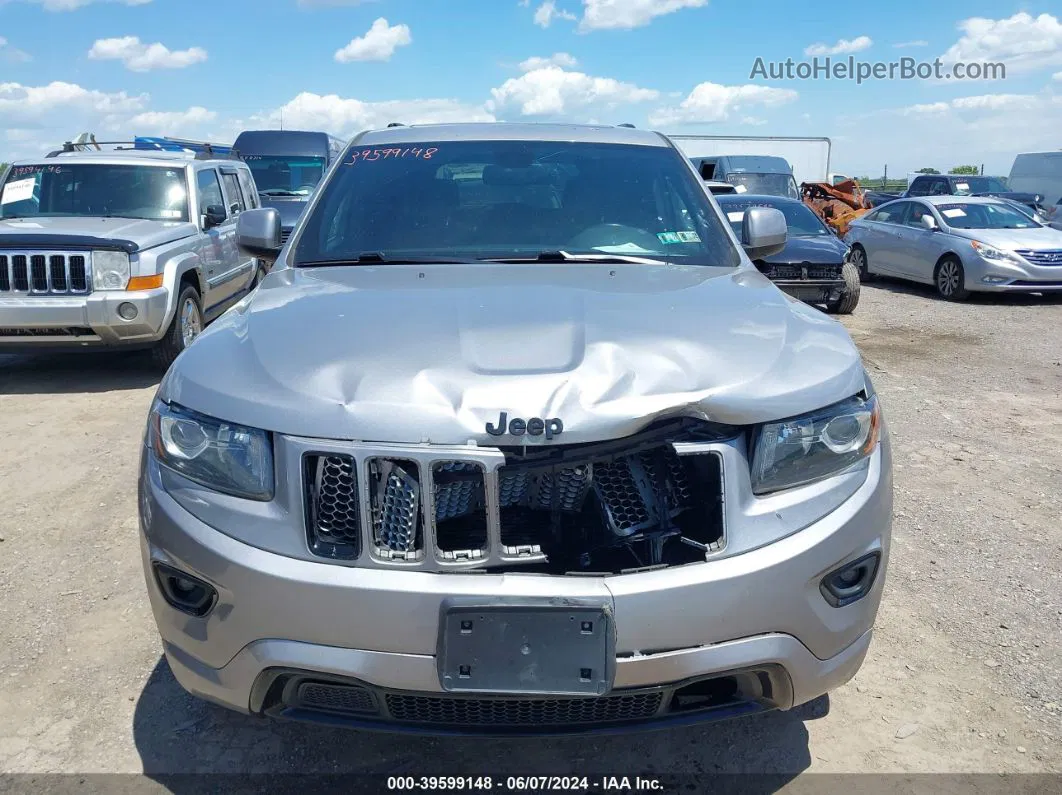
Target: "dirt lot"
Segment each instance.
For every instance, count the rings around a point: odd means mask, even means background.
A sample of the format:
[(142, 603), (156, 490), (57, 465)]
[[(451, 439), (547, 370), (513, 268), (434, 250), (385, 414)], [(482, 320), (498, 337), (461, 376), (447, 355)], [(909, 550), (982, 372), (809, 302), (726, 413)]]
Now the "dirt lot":
[(183, 694), (163, 661), (145, 595), (138, 554), (135, 476), (142, 427), (157, 379), (139, 356), (0, 358), (0, 767), (1, 772), (369, 771), (378, 774), (510, 772), (515, 763), (523, 773), (694, 773), (770, 771), (786, 780), (805, 771), (1062, 771), (1062, 302), (1030, 298), (978, 299), (967, 305), (944, 304), (920, 288), (868, 285), (855, 315), (846, 320), (873, 373), (894, 434), (897, 468), (895, 550), (876, 638), (866, 665), (852, 684), (802, 709), (701, 727), (607, 739), (509, 742), (411, 739), (267, 722), (227, 713)]

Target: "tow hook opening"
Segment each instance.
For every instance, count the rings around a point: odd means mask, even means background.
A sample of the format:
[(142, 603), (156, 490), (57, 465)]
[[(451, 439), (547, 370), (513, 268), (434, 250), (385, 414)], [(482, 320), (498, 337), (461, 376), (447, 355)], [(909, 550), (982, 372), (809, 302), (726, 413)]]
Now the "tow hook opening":
[(202, 618), (209, 614), (217, 601), (217, 591), (208, 583), (165, 564), (155, 563), (153, 567), (156, 581), (164, 598), (171, 607), (192, 616)]
[(880, 552), (876, 551), (845, 564), (826, 575), (820, 583), (820, 591), (828, 604), (837, 608), (849, 605), (865, 597), (873, 586), (880, 563)]

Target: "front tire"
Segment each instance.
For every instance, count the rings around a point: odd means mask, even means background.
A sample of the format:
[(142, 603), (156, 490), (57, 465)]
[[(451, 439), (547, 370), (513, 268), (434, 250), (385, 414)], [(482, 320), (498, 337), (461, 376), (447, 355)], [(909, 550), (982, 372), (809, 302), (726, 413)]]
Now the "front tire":
[(860, 273), (857, 266), (851, 262), (846, 262), (841, 270), (846, 285), (841, 297), (835, 301), (827, 304), (827, 310), (833, 314), (851, 314), (858, 304), (860, 291)]
[(173, 319), (165, 335), (152, 350), (152, 355), (156, 364), (164, 369), (168, 369), (176, 358), (190, 345), (203, 329), (203, 319), (201, 301), (198, 291), (191, 285), (185, 285), (179, 294)]
[(970, 296), (970, 292), (965, 286), (965, 273), (961, 262), (957, 257), (949, 256), (943, 259), (937, 267), (934, 281), (939, 296), (945, 300), (957, 302), (964, 301)]

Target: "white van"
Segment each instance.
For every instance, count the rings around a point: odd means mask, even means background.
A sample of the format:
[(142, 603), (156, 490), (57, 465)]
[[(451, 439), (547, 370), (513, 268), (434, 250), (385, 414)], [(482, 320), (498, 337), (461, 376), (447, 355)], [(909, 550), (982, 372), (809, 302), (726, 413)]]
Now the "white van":
[(1062, 150), (1049, 152), (1018, 154), (1010, 172), (1009, 181), (1010, 191), (1037, 193), (1043, 196), (1043, 205), (1049, 208), (1062, 202)]

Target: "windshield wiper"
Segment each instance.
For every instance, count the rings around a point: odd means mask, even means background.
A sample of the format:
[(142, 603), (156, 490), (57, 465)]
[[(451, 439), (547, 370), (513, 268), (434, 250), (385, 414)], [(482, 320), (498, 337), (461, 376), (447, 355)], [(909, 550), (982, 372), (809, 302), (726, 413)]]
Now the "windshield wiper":
[(266, 189), (258, 191), (261, 195), (278, 197), (287, 196), (292, 196), (296, 197), (306, 195), (305, 193), (284, 189)]
[(448, 258), (428, 257), (411, 257), (399, 256), (391, 257), (382, 252), (376, 251), (372, 252), (363, 252), (352, 258), (318, 260), (298, 262), (295, 264), (301, 267), (344, 266), (377, 264), (474, 264), (476, 260), (465, 260)]
[(669, 264), (663, 260), (643, 257), (605, 253), (597, 254), (575, 254), (558, 250), (547, 250), (530, 257), (516, 257), (484, 258), (480, 261), (506, 264), (539, 263), (592, 262), (607, 264), (623, 263), (632, 264), (663, 265)]

